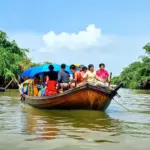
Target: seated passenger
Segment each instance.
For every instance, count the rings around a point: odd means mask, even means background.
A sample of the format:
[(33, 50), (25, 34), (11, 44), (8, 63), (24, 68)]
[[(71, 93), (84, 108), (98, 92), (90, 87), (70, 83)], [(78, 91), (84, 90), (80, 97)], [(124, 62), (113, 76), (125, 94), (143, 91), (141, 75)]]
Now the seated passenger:
[(94, 66), (95, 65), (91, 64), (88, 66), (88, 70), (83, 76), (84, 79), (87, 79), (87, 82), (91, 84), (96, 85), (97, 83), (98, 80), (99, 82), (99, 83), (103, 84), (103, 80), (97, 76), (95, 71), (94, 70)]
[(84, 75), (87, 71), (87, 67), (84, 66), (82, 69), (81, 75), (83, 80), (82, 82), (83, 84), (82, 85), (86, 83), (87, 83), (87, 78), (84, 78)]
[(49, 70), (50, 70), (46, 75), (46, 87), (45, 96), (49, 96), (57, 93), (56, 85), (57, 83), (57, 78), (58, 74), (55, 70), (54, 72), (54, 68), (53, 65), (49, 65)]
[(70, 77), (69, 72), (68, 72), (65, 70), (66, 66), (67, 65), (63, 64), (61, 66), (61, 70), (58, 74), (58, 90), (60, 86), (60, 91), (58, 92), (62, 93), (64, 89), (65, 90), (68, 90), (69, 89), (69, 85)]
[(58, 76), (58, 72), (54, 71), (54, 66), (53, 65), (49, 65), (49, 72), (48, 72), (44, 74), (46, 78), (46, 82), (50, 80), (56, 81)]
[(22, 89), (22, 93), (26, 95), (33, 96), (33, 79), (27, 78), (28, 79), (21, 84), (23, 86)]
[(87, 67), (85, 65), (82, 69), (81, 74), (82, 78), (83, 76), (87, 71)]
[(96, 75), (101, 78), (102, 78), (104, 83), (107, 85), (109, 85), (110, 81), (110, 76), (107, 70), (105, 70), (105, 64), (101, 63), (99, 66), (100, 69), (96, 71)]
[(24, 95), (25, 94), (26, 94), (30, 96), (38, 96), (38, 91), (39, 93), (38, 88), (39, 83), (40, 85), (40, 76), (39, 75), (35, 75), (34, 78), (34, 80), (29, 78), (24, 82), (22, 83), (23, 87), (22, 91)]
[(80, 65), (79, 67), (79, 71), (82, 72), (82, 68), (83, 70), (84, 65)]
[(21, 88), (21, 93), (27, 95), (28, 95), (28, 84), (24, 83), (22, 87)]
[[(40, 76), (39, 75), (35, 75), (34, 77), (33, 86), (33, 96), (39, 96), (38, 84), (39, 86), (40, 84)], [(30, 90), (31, 90), (31, 89), (30, 88)]]
[(38, 85), (39, 93), (38, 91), (38, 96), (45, 96), (45, 88), (46, 88), (43, 82), (42, 85)]
[(73, 74), (73, 82), (71, 84), (71, 88), (74, 88), (75, 87), (83, 81), (81, 74), (81, 72), (76, 70), (76, 66), (75, 65), (71, 65), (70, 68), (70, 69)]

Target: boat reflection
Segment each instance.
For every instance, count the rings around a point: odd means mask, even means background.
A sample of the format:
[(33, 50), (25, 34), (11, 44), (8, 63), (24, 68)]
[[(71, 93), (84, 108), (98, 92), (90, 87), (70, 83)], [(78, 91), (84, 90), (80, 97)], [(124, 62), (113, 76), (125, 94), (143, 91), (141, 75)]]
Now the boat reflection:
[(25, 132), (28, 134), (36, 136), (36, 137), (31, 140), (50, 140), (62, 137), (69, 137), (67, 136), (77, 139), (83, 139), (83, 135), (84, 133), (88, 133), (90, 131), (111, 132), (115, 132), (115, 135), (117, 130), (120, 130), (119, 121), (110, 118), (105, 112), (93, 111), (67, 111), (51, 110), (53, 111), (45, 110), (40, 110), (32, 108), (25, 108), (24, 106), (23, 111), (26, 115), (25, 124)]
[(29, 108), (30, 109), (26, 108), (28, 109), (25, 109), (22, 111), (26, 112), (25, 124), (25, 128), (24, 131), (28, 134), (36, 136), (35, 138), (29, 139), (27, 140), (50, 140), (55, 139), (57, 135), (59, 130), (58, 129), (56, 126), (56, 121), (51, 118), (47, 117), (45, 113), (40, 112), (34, 109)]

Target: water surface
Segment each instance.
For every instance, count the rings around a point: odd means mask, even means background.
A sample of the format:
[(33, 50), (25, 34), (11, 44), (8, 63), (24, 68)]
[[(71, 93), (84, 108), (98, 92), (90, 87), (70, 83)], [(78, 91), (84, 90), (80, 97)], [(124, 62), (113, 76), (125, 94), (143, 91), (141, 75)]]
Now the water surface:
[(45, 110), (39, 110), (26, 105), (20, 104), (18, 92), (19, 91), (11, 90), (4, 93), (0, 93), (0, 150), (66, 150), (85, 150), (83, 149), (92, 150), (106, 149), (117, 150), (124, 150), (128, 149), (133, 150), (150, 150), (150, 91), (133, 91), (125, 89), (121, 89), (118, 94), (122, 95), (120, 99), (114, 98), (124, 106), (131, 110), (133, 112), (129, 112), (121, 107), (113, 101), (109, 107), (106, 112), (92, 111), (65, 111), (55, 110), (51, 111)]

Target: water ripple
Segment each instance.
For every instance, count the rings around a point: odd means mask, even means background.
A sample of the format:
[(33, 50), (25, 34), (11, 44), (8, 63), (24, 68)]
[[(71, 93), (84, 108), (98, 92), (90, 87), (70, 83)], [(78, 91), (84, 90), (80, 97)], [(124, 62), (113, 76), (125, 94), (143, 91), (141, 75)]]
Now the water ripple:
[[(114, 98), (118, 101), (133, 112), (128, 112), (122, 108), (113, 101), (110, 106), (106, 112), (92, 111), (59, 111), (38, 110), (26, 105), (22, 105), (19, 100), (19, 98), (15, 92), (9, 96), (9, 92), (0, 96), (0, 134), (3, 135), (0, 139), (3, 143), (0, 142), (1, 146), (7, 147), (8, 144), (4, 145), (5, 142), (3, 138), (6, 137), (8, 138), (7, 135), (18, 137), (18, 142), (21, 138), (23, 142), (29, 142), (33, 143), (37, 141), (54, 141), (59, 141), (54, 147), (60, 146), (65, 147), (67, 140), (70, 144), (74, 144), (73, 148), (78, 147), (80, 144), (80, 149), (89, 147), (93, 148), (100, 144), (120, 144), (128, 139), (136, 142), (139, 138), (144, 140), (150, 138), (150, 94), (143, 93), (141, 94), (126, 89), (119, 90), (119, 92), (122, 97), (120, 99)], [(15, 138), (13, 139), (15, 144)]]

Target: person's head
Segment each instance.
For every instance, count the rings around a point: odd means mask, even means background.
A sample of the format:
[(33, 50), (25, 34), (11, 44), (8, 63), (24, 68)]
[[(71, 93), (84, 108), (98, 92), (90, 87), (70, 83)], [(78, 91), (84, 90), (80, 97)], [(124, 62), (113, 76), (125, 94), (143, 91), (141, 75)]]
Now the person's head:
[(25, 80), (29, 79), (31, 78), (27, 76), (26, 75)]
[(87, 71), (87, 67), (85, 65), (82, 69), (83, 72), (86, 72)]
[(49, 65), (49, 70), (52, 71), (54, 70), (54, 66), (53, 65)]
[(92, 72), (93, 70), (94, 72), (94, 65), (93, 64), (89, 64), (88, 69), (88, 70)]
[(73, 63), (70, 67), (71, 72), (74, 73), (76, 71), (76, 67)]
[(40, 76), (38, 74), (34, 76), (34, 80), (40, 80)]
[(79, 67), (79, 71), (82, 71), (82, 69), (84, 66), (85, 65), (80, 65)]
[(62, 70), (65, 70), (66, 66), (66, 64), (62, 64), (61, 67)]
[(100, 70), (104, 70), (105, 69), (105, 65), (106, 64), (103, 63), (99, 64), (99, 66)]

